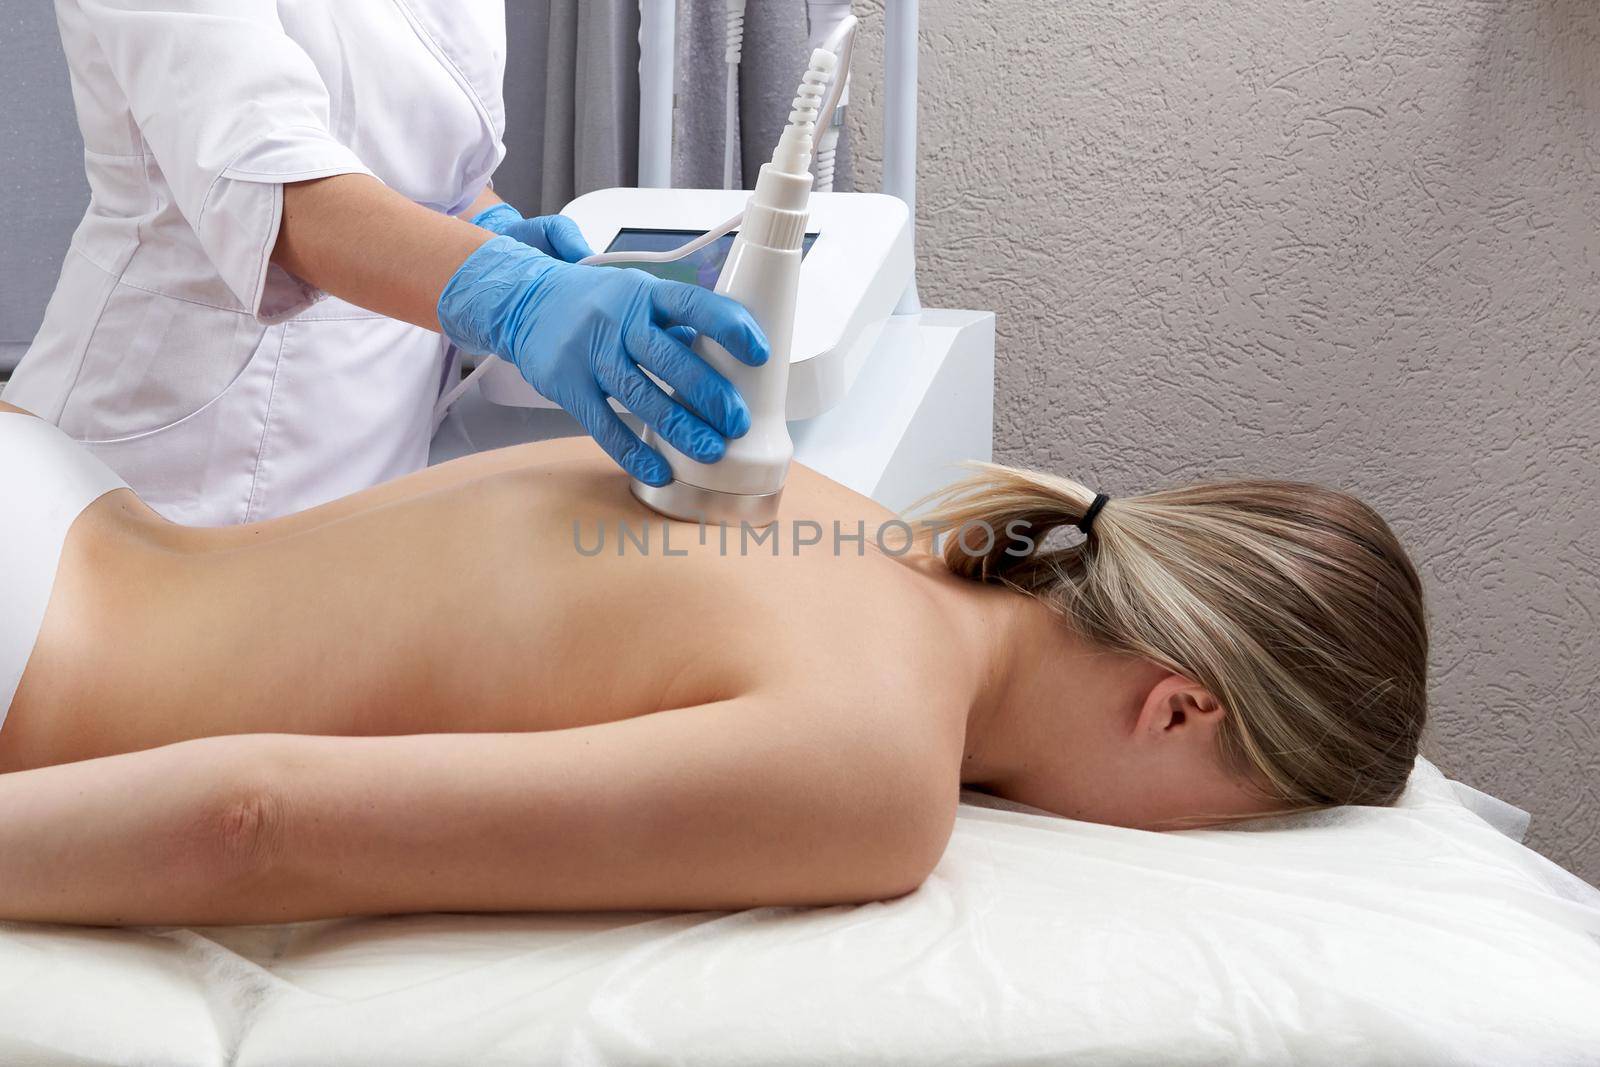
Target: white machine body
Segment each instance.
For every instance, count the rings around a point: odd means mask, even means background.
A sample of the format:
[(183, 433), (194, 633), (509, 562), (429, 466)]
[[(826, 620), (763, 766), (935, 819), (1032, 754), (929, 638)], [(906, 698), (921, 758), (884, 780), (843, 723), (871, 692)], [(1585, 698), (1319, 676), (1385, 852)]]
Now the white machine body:
[[(911, 228), (907, 206), (896, 197), (873, 193), (811, 193), (808, 247), (800, 263), (786, 408), (789, 420), (811, 419), (836, 406), (849, 391), (913, 274)], [(747, 191), (614, 188), (589, 193), (572, 201), (561, 212), (576, 221), (592, 248), (608, 250), (639, 235), (662, 234), (682, 235), (709, 231), (744, 208), (751, 194)], [(527, 384), (514, 366), (498, 361), (481, 377), (482, 394), (493, 403), (519, 407), (554, 407)]]

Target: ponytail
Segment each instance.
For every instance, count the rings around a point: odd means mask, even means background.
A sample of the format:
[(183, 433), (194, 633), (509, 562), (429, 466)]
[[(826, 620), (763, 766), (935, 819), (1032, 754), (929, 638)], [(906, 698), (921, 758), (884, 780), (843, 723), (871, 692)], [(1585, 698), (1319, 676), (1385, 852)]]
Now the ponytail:
[[(1095, 492), (1072, 480), (1049, 474), (986, 463), (973, 463), (975, 474), (925, 499), (923, 520), (945, 533), (942, 555), (949, 570), (962, 577), (985, 582), (1003, 582), (1029, 594), (1045, 595), (1061, 582), (1064, 568), (1077, 575), (1085, 542), (1058, 549), (1044, 549), (1044, 542), (1056, 531), (1082, 523), (1097, 497)], [(1100, 537), (1114, 522), (1110, 506), (1103, 506), (1095, 524)], [(968, 532), (976, 528), (993, 535), (977, 545)]]
[(1083, 524), (1098, 495), (1075, 480), (985, 463), (976, 472), (924, 501), (923, 520), (947, 532), (942, 553), (947, 568), (963, 578), (1005, 584), (1044, 601), (1095, 644), (1158, 664), (1207, 687), (1228, 711), (1220, 732), (1223, 759), (1233, 768), (1253, 776), (1280, 800), (1297, 807), (1344, 803), (1388, 804), (1402, 791), (1414, 761), (1426, 715), (1427, 634), (1421, 583), (1393, 533), (1375, 512), (1348, 494), (1308, 484), (1261, 480), (1208, 483), (1105, 501), (1088, 536), (1046, 544), (1059, 529)]

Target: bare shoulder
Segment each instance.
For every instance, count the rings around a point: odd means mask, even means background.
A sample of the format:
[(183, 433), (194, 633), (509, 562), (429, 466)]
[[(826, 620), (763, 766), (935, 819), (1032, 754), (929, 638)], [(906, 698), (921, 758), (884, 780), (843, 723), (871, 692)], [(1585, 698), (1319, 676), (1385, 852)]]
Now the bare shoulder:
[(764, 790), (794, 798), (793, 822), (811, 829), (826, 827), (829, 846), (862, 871), (880, 868), (895, 888), (871, 896), (890, 896), (916, 888), (938, 862), (953, 830), (959, 795), (964, 733), (958, 724), (965, 719), (908, 690), (878, 685), (857, 690), (828, 684), (756, 694), (747, 699), (753, 711), (750, 759)]
[(851, 617), (837, 618), (831, 630), (807, 636), (805, 653), (786, 658), (763, 687), (762, 702), (769, 715), (795, 722), (825, 738), (828, 750), (862, 776), (915, 788), (925, 800), (948, 793), (953, 798), (958, 785), (972, 685), (959, 658), (948, 655), (937, 628), (924, 625), (913, 609), (877, 614), (868, 600), (845, 609)]

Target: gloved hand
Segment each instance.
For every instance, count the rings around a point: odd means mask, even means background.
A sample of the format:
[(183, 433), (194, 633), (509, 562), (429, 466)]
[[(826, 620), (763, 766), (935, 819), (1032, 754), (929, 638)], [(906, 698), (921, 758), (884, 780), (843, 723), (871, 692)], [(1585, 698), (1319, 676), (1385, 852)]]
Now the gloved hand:
[[(727, 439), (742, 436), (750, 427), (750, 412), (732, 385), (682, 342), (684, 326), (707, 336), (742, 362), (757, 367), (768, 359), (770, 345), (755, 320), (738, 302), (693, 285), (662, 280), (640, 270), (566, 264), (505, 235), (484, 243), (462, 263), (443, 290), (436, 311), (445, 336), (467, 351), (495, 354), (513, 363), (539, 392), (571, 413), (621, 467), (647, 485), (665, 485), (672, 477), (667, 460), (637, 437), (611, 408), (606, 397), (614, 397), (680, 452), (701, 463), (717, 462), (725, 452)], [(645, 374), (646, 369), (668, 383), (685, 403), (680, 404)]]
[[(502, 202), (485, 209), (471, 220), (473, 224), (495, 233), (511, 237), (546, 254), (570, 263), (577, 263), (594, 254), (576, 223), (562, 214), (524, 218), (512, 205)], [(696, 332), (688, 326), (677, 326), (668, 331), (686, 345), (692, 345), (696, 339)]]
[(561, 214), (526, 218), (508, 204), (499, 203), (481, 212), (471, 220), (473, 224), (497, 234), (511, 237), (546, 254), (569, 263), (574, 263), (593, 254), (576, 223), (571, 219)]

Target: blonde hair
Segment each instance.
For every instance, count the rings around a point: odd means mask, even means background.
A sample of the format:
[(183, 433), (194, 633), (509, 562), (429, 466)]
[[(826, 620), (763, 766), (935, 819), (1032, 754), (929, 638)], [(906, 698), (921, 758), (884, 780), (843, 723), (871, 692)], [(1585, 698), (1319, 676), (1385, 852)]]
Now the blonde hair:
[(1044, 544), (1051, 531), (1079, 523), (1096, 494), (1068, 478), (983, 463), (976, 474), (931, 497), (924, 519), (949, 530), (942, 554), (955, 574), (979, 581), (1004, 583), (1052, 605), (1089, 639), (1104, 647), (1143, 658), (1205, 686), (1227, 710), (1219, 733), (1225, 766), (1254, 776), (1288, 807), (1390, 803), (1400, 794), (1412, 768), (1426, 716), (1427, 633), (1420, 579), (1391, 530), (1375, 512), (1349, 494), (1309, 484), (1266, 480), (1220, 481), (1111, 499), (1094, 519), (1091, 534), (1065, 546)]

